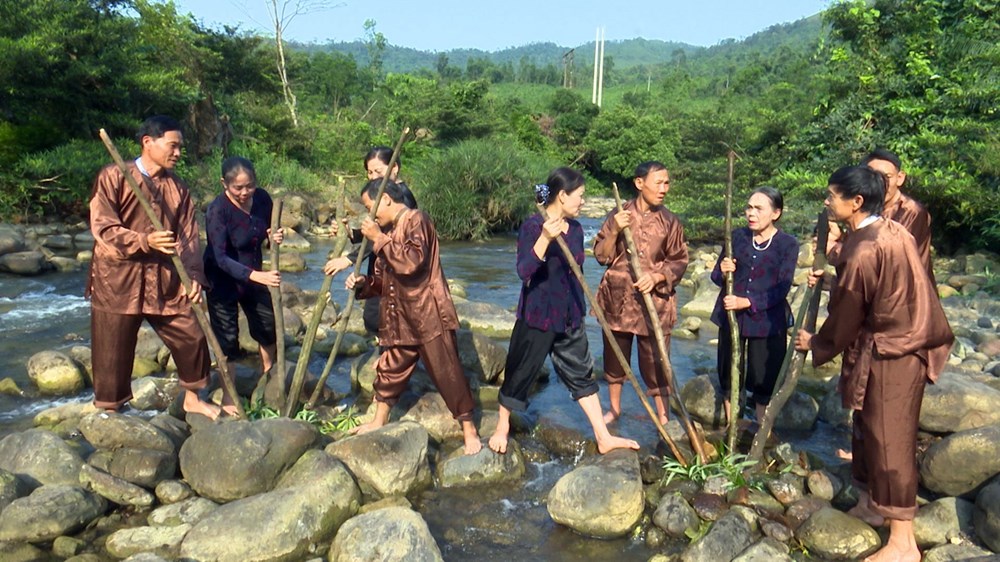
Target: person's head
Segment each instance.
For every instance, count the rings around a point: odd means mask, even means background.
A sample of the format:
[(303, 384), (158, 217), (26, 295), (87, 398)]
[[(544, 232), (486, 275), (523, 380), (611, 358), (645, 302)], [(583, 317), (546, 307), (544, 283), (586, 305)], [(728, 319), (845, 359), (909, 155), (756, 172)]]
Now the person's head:
[[(158, 115), (147, 118), (140, 127), (136, 137), (140, 145), (143, 159), (147, 163), (166, 169), (173, 169), (181, 157), (181, 148), (183, 144), (183, 134), (179, 122), (167, 116)], [(155, 173), (154, 169), (149, 172)]]
[[(391, 224), (400, 211), (408, 207), (405, 203), (405, 196), (402, 188), (395, 181), (387, 180), (375, 217), (376, 222), (383, 227)], [(370, 212), (383, 180), (379, 178), (368, 181), (361, 190), (361, 200), (366, 209)]]
[(574, 217), (578, 216), (583, 203), (584, 181), (583, 175), (577, 171), (566, 167), (561, 167), (552, 171), (544, 184), (535, 185), (536, 201), (547, 208), (558, 208), (563, 217)]
[(884, 175), (866, 166), (845, 166), (834, 172), (828, 180), (828, 193), (824, 203), (836, 220), (846, 220), (858, 215), (865, 216), (880, 214), (884, 204), (886, 179)]
[(365, 169), (369, 180), (385, 177), (387, 173), (390, 180), (396, 181), (401, 165), (401, 160), (398, 155), (396, 160), (391, 169), (387, 166), (391, 160), (393, 151), (390, 147), (384, 146), (375, 146), (366, 155), (364, 159)]
[(871, 168), (884, 174), (886, 178), (886, 193), (885, 197), (887, 201), (893, 199), (898, 191), (903, 185), (906, 178), (906, 174), (902, 169), (900, 158), (893, 152), (884, 148), (877, 148), (863, 158), (860, 164)]
[(226, 194), (235, 203), (242, 205), (251, 200), (257, 187), (257, 180), (253, 164), (245, 158), (235, 156), (224, 159), (221, 166), (222, 178), (221, 180)]
[(780, 220), (783, 209), (783, 196), (776, 188), (769, 186), (762, 186), (757, 188), (752, 192), (745, 209), (745, 214), (750, 230), (756, 233), (765, 231)]
[(635, 169), (634, 184), (641, 200), (648, 206), (654, 207), (660, 205), (670, 188), (670, 180), (668, 171), (662, 163), (655, 161), (649, 161), (641, 164)]

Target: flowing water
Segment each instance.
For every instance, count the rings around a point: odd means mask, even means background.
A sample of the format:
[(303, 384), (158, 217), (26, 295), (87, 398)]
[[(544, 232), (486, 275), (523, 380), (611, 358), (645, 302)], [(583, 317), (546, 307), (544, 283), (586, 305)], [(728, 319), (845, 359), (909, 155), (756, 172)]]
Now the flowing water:
[[(558, 479), (572, 469), (575, 459), (560, 459), (546, 453), (529, 438), (524, 443), (530, 461), (522, 483), (473, 489), (432, 490), (417, 498), (416, 507), (424, 515), (447, 560), (596, 560), (646, 561), (652, 554), (639, 539), (625, 538), (608, 541), (584, 538), (550, 521), (545, 506), (545, 496)], [(11, 376), (23, 390), (31, 391), (25, 363), (37, 351), (89, 344), (89, 305), (82, 297), (85, 272), (71, 272), (24, 278), (0, 274), (0, 379)], [(521, 285), (514, 270), (515, 242), (512, 236), (481, 243), (461, 242), (443, 244), (441, 253), (445, 274), (464, 283), (469, 300), (493, 303), (514, 310)], [(697, 374), (714, 372), (716, 327), (706, 320), (697, 340), (673, 340), (671, 358), (679, 386)], [(589, 436), (591, 431), (581, 410), (570, 399), (567, 391), (554, 375), (531, 400), (527, 417), (535, 419), (544, 414)], [(79, 396), (56, 399), (35, 396), (15, 397), (0, 394), (0, 437), (30, 427), (33, 414), (59, 403), (92, 399), (86, 391)], [(659, 437), (633, 392), (626, 389), (617, 433), (637, 440), (646, 452), (656, 450)], [(785, 439), (830, 461), (832, 449), (848, 445), (844, 434), (822, 423), (815, 431), (799, 435), (781, 434)], [(305, 257), (309, 270), (282, 276), (304, 289), (317, 290), (322, 282), (321, 267), (333, 241), (319, 239)], [(349, 390), (349, 360), (338, 360), (329, 384), (341, 393)], [(601, 335), (595, 319), (587, 318), (591, 352), (599, 366), (602, 353)], [(584, 268), (589, 286), (596, 290), (603, 269), (589, 256)], [(341, 284), (346, 273), (339, 273), (333, 284), (332, 299), (343, 304), (347, 295)], [(600, 225), (597, 219), (582, 219), (589, 241)], [(690, 291), (681, 287), (677, 293), (681, 305), (690, 298)], [(320, 372), (325, 359), (315, 357), (310, 370)], [(601, 384), (602, 402), (607, 406), (607, 388)]]

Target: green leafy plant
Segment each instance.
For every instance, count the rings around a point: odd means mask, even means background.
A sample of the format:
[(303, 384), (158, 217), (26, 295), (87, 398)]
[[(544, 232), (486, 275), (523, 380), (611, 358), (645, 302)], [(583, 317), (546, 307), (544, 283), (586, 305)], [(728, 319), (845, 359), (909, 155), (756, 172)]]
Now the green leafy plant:
[(280, 417), (280, 412), (277, 410), (266, 405), (263, 400), (259, 400), (250, 404), (248, 400), (244, 405), (244, 409), (249, 420), (271, 419)]
[(347, 432), (360, 425), (360, 412), (354, 405), (350, 405), (339, 412), (330, 420), (326, 424), (331, 427), (333, 431), (340, 432)]
[(717, 451), (716, 459), (705, 464), (696, 458), (688, 466), (684, 466), (674, 458), (664, 456), (663, 467), (665, 471), (664, 478), (664, 485), (669, 485), (676, 477), (702, 485), (711, 478), (720, 476), (726, 479), (726, 491), (741, 487), (747, 487), (759, 490), (763, 489), (763, 481), (759, 478), (752, 478), (747, 476), (749, 469), (756, 465), (757, 461), (749, 459), (746, 454), (736, 453), (727, 453), (724, 443), (716, 445)]

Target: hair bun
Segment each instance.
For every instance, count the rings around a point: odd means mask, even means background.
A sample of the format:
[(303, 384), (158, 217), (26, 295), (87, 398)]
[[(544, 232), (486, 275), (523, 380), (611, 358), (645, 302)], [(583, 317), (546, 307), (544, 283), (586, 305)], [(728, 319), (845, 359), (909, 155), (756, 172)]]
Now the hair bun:
[(537, 202), (543, 204), (543, 205), (548, 203), (548, 199), (550, 192), (548, 185), (544, 184), (538, 184), (534, 186), (535, 193)]

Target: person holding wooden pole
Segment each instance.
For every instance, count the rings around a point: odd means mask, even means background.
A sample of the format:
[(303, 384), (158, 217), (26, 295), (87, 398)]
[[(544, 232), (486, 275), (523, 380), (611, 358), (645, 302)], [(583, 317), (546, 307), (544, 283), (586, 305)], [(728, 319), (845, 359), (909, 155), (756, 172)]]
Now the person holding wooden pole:
[[(650, 330), (642, 294), (651, 295), (657, 314), (655, 320), (661, 325), (665, 345), (669, 351), (670, 335), (677, 318), (675, 289), (685, 272), (688, 262), (688, 252), (682, 226), (678, 218), (662, 204), (670, 186), (669, 172), (662, 163), (651, 161), (640, 164), (635, 170), (634, 184), (638, 194), (636, 198), (625, 203), (622, 210), (609, 212), (594, 242), (594, 257), (600, 263), (608, 267), (597, 290), (597, 300), (624, 356), (630, 359), (633, 337), (637, 343), (639, 370), (654, 404), (661, 423), (666, 425), (669, 415), (669, 379), (660, 363), (653, 335)], [(604, 371), (609, 387), (610, 407), (603, 420), (607, 423), (614, 421), (621, 415), (622, 390), (626, 375), (615, 355), (609, 352), (610, 342), (604, 335)], [(642, 276), (636, 280), (629, 265), (628, 249), (624, 233), (625, 228), (630, 228), (636, 246)]]
[(270, 226), (273, 204), (270, 194), (258, 187), (254, 166), (248, 159), (233, 156), (224, 160), (221, 167), (223, 192), (208, 207), (206, 213), (207, 246), (204, 255), (205, 272), (211, 284), (207, 297), (208, 308), (213, 330), (229, 360), (240, 358), (238, 312), (241, 307), (247, 319), (250, 335), (258, 344), (263, 373), (269, 373), (277, 357), (275, 312), (268, 287), (280, 287), (281, 277), (277, 270), (263, 271), (263, 243), (280, 244), (283, 240), (283, 229), (279, 228), (272, 234)]
[(776, 188), (764, 186), (753, 190), (745, 208), (746, 226), (732, 231), (733, 257), (720, 255), (711, 274), (712, 281), (722, 288), (725, 274), (734, 274), (734, 292), (730, 297), (721, 290), (710, 320), (719, 326), (717, 366), (727, 420), (740, 419), (739, 413), (732, 415), (729, 395), (731, 388), (730, 372), (733, 354), (727, 311), (735, 311), (740, 340), (741, 374), (742, 388), (751, 393), (757, 419), (761, 421), (775, 388), (787, 348), (787, 332), (792, 319), (787, 297), (793, 282), (800, 244), (795, 237), (779, 229), (777, 224), (783, 211), (783, 196)]
[(379, 343), (382, 349), (376, 367), (375, 391), (376, 411), (372, 421), (356, 428), (353, 433), (365, 433), (387, 424), (391, 408), (405, 389), (418, 360), (422, 361), (447, 406), (462, 427), (466, 454), (475, 454), (483, 447), (473, 420), (474, 401), (458, 355), (456, 335), (458, 318), (440, 262), (438, 237), (430, 218), (425, 212), (409, 208), (403, 202), (403, 191), (394, 181), (374, 180), (367, 183), (362, 194), (362, 202), (370, 213), (381, 184), (385, 181), (385, 188), (375, 213), (375, 220), (366, 217), (361, 225), (361, 232), (372, 244), (372, 250), (376, 257), (374, 273), (366, 276), (352, 273), (345, 282), (345, 288), (356, 291), (360, 298), (380, 295)]
[[(198, 391), (207, 386), (211, 361), (205, 334), (197, 322), (190, 303), (201, 303), (201, 290), (207, 283), (202, 264), (194, 205), (187, 185), (172, 171), (180, 159), (183, 140), (180, 123), (170, 117), (154, 116), (145, 120), (137, 134), (142, 154), (125, 167), (143, 190), (164, 230), (156, 230), (120, 168), (113, 164), (103, 168), (95, 180), (90, 202), (90, 220), (95, 246), (86, 292), (91, 301), (91, 327), (95, 406), (110, 411), (118, 411), (131, 397), (131, 377), (138, 331), (143, 321), (147, 321), (169, 349), (177, 365), (181, 385), (184, 389), (183, 410), (215, 419), (220, 415), (220, 408), (200, 399)], [(186, 292), (170, 258), (178, 256), (191, 277), (191, 287)]]
[[(844, 240), (837, 266), (837, 282), (830, 299), (829, 316), (817, 334), (801, 329), (795, 338), (795, 349), (812, 352), (813, 364), (819, 366), (844, 353), (839, 387), (844, 407), (854, 411), (852, 476), (861, 494), (852, 514), (876, 526), (889, 520), (890, 535), (883, 548), (867, 559), (872, 561), (921, 560), (913, 528), (919, 479), (916, 460), (916, 437), (922, 399), (926, 382), (934, 382), (945, 366), (954, 337), (913, 236), (900, 224), (882, 217), (887, 178), (882, 173), (865, 166), (847, 166), (830, 175), (825, 203), (833, 220), (845, 222), (850, 235)], [(815, 285), (824, 272), (815, 270), (810, 277), (810, 285)]]
[(546, 357), (550, 357), (557, 374), (584, 411), (593, 429), (599, 452), (603, 454), (618, 448), (639, 449), (638, 442), (611, 435), (603, 418), (584, 326), (586, 308), (584, 291), (569, 265), (566, 257), (554, 241), (559, 237), (565, 237), (578, 265), (584, 262), (583, 229), (576, 219), (583, 203), (584, 179), (580, 173), (569, 168), (558, 168), (549, 175), (546, 183), (535, 186), (536, 201), (545, 208), (548, 219), (543, 219), (541, 214), (534, 214), (523, 223), (519, 231), (517, 249), (517, 272), (523, 282), (505, 366), (505, 379), (499, 394), (499, 412), (496, 430), (489, 440), (489, 448), (498, 453), (505, 453), (508, 445), (511, 410), (525, 410), (529, 393), (535, 384)]

